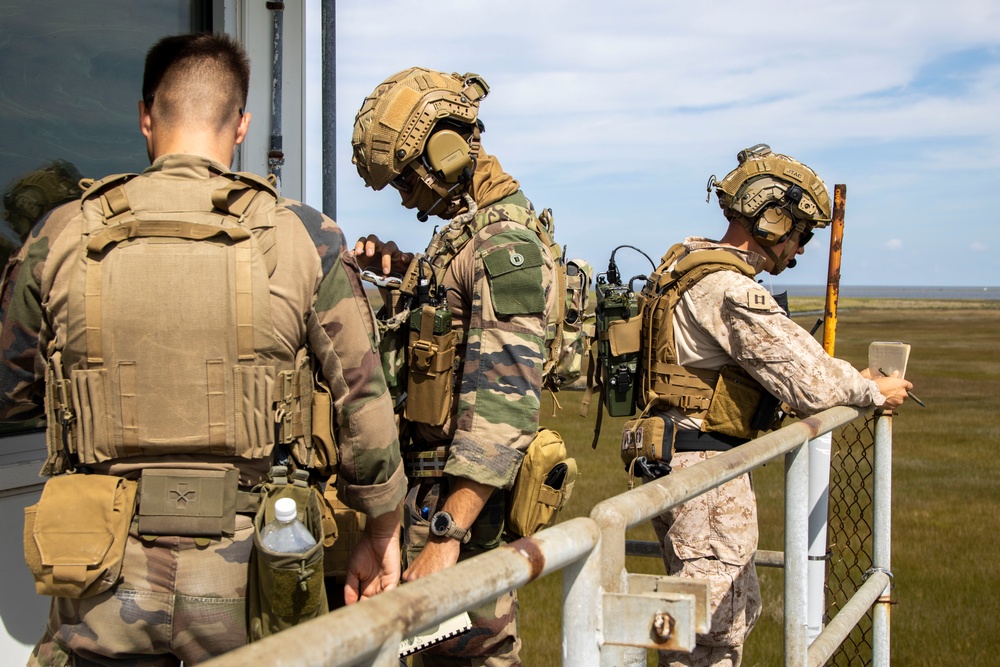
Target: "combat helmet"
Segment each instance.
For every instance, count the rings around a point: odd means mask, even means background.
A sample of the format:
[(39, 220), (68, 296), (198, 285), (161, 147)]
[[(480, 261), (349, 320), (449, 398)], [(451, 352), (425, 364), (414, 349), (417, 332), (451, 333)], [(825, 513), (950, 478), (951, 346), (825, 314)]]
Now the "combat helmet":
[(830, 223), (832, 213), (830, 195), (824, 182), (811, 168), (789, 156), (775, 153), (765, 144), (758, 144), (737, 153), (738, 167), (718, 182), (713, 175), (708, 182), (709, 192), (714, 187), (720, 206), (729, 220), (743, 225), (754, 237), (775, 265), (775, 274), (787, 267), (794, 266), (794, 243), (788, 244), (780, 257), (776, 256), (771, 248), (791, 238), (803, 246), (811, 238), (813, 229), (826, 227)]
[(19, 236), (23, 240), (40, 217), (50, 210), (63, 203), (79, 197), (83, 193), (79, 183), (81, 176), (74, 164), (61, 160), (56, 160), (46, 165), (27, 173), (10, 186), (3, 194), (4, 218)]
[(478, 119), (479, 102), (490, 92), (487, 83), (477, 74), (450, 74), (422, 68), (409, 68), (387, 78), (366, 98), (356, 116), (352, 140), (353, 162), (365, 184), (378, 191), (391, 183), (402, 190), (408, 178), (418, 177), (446, 204), (465, 190), (475, 168), (482, 124)]

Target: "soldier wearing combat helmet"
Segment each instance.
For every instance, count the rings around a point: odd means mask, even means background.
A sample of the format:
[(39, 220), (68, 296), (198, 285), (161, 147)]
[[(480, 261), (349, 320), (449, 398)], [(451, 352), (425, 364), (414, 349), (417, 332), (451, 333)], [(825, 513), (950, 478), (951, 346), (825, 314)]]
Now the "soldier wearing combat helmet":
[[(762, 270), (777, 274), (793, 265), (816, 229), (826, 226), (832, 213), (827, 188), (814, 171), (791, 157), (773, 153), (761, 143), (738, 154), (739, 165), (720, 182), (711, 179), (728, 222), (728, 229), (720, 241), (693, 236), (669, 249), (639, 297), (644, 347), (640, 364), (642, 417), (626, 425), (626, 435), (641, 425), (665, 434), (659, 451), (673, 453), (671, 460), (647, 461), (637, 469), (648, 480), (697, 463), (739, 445), (777, 423), (776, 407), (781, 401), (803, 416), (838, 405), (896, 407), (905, 400), (910, 383), (897, 377), (871, 379), (842, 360), (829, 357), (811, 335), (792, 321), (778, 303), (754, 279)], [(711, 631), (699, 636), (693, 653), (660, 652), (660, 666), (737, 666), (741, 660), (744, 642), (760, 613), (760, 594), (753, 562), (758, 537), (755, 497), (748, 473), (653, 519), (668, 574), (706, 579), (711, 582)]]
[[(556, 247), (518, 184), (479, 143), (484, 127), (478, 117), (479, 105), (490, 89), (478, 74), (450, 74), (413, 67), (389, 77), (367, 97), (357, 115), (353, 134), (354, 162), (364, 182), (377, 191), (390, 184), (399, 192), (403, 206), (417, 211), (420, 221), (432, 215), (447, 221), (422, 255), (412, 256), (372, 236), (357, 241), (356, 256), (385, 275), (406, 272), (399, 292), (386, 296), (399, 305), (400, 299), (422, 318), (435, 317), (434, 336), (411, 315), (408, 393), (399, 428), (409, 486), (404, 515), (404, 580), (414, 580), (503, 543), (505, 493), (512, 487), (525, 451), (536, 433), (547, 340), (547, 321), (555, 306)], [(422, 653), (423, 665), (520, 665), (516, 597), (513, 592), (471, 612), (473, 632)], [(435, 349), (434, 363), (444, 376), (432, 398), (415, 395), (422, 351)]]

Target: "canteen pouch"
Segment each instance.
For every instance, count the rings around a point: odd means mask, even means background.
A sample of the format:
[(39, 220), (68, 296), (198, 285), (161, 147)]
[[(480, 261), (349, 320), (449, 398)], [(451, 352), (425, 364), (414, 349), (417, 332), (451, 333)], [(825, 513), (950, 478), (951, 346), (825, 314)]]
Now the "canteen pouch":
[(451, 328), (450, 312), (445, 308), (426, 305), (411, 313), (408, 355), (408, 372), (405, 417), (410, 421), (435, 426), (443, 425), (450, 415), (453, 387), (455, 348), (455, 335)]
[(338, 498), (336, 488), (336, 479), (332, 478), (328, 481), (324, 496), (328, 515), (324, 517), (324, 525), (331, 524), (334, 531), (334, 540), (330, 540), (328, 534), (324, 547), (324, 569), (326, 577), (335, 577), (339, 579), (346, 577), (348, 561), (351, 553), (361, 538), (366, 522), (366, 514), (348, 507)]
[[(625, 423), (622, 434), (621, 447), (621, 456), (627, 470), (633, 472), (637, 466), (644, 476), (660, 476), (669, 472), (675, 431), (672, 421), (660, 416), (655, 416), (630, 420)], [(659, 474), (644, 475), (649, 469)]]
[[(250, 561), (247, 601), (249, 615), (248, 630), (248, 641), (255, 641), (326, 613), (328, 609), (323, 570), (324, 544), (322, 496), (316, 488), (305, 485), (305, 481), (301, 479), (292, 484), (269, 483), (263, 484), (261, 504), (254, 519), (254, 543)], [(266, 524), (274, 520), (274, 504), (281, 497), (291, 497), (296, 501), (299, 518), (317, 540), (317, 544), (301, 554), (280, 554), (266, 549), (261, 543), (260, 532)]]
[(77, 599), (90, 597), (111, 589), (120, 579), (126, 543), (135, 505), (137, 483), (117, 477), (102, 475), (73, 474), (54, 477), (46, 482), (39, 502), (25, 509), (24, 540), (25, 560), (34, 577), (37, 594)]
[(237, 469), (217, 470), (147, 468), (141, 472), (137, 530), (140, 535), (166, 535), (196, 537), (234, 536), (239, 473)]
[(568, 458), (564, 442), (558, 432), (545, 428), (539, 428), (522, 461), (510, 498), (507, 526), (508, 531), (520, 537), (529, 536), (551, 525), (554, 521), (557, 512), (563, 508), (570, 498), (578, 475), (577, 465), (573, 458)]
[(763, 393), (762, 386), (738, 366), (728, 365), (721, 368), (712, 399), (702, 424), (701, 431), (713, 432), (744, 439), (753, 439), (755, 431), (752, 427), (752, 421), (760, 405)]

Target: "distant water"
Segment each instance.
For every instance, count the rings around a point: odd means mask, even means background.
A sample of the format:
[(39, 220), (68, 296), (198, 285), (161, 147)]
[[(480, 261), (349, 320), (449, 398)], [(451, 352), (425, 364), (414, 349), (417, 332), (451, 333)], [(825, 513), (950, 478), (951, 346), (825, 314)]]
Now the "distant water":
[[(839, 291), (839, 297), (872, 298), (922, 299), (954, 300), (1000, 300), (1000, 286), (975, 287), (971, 286), (904, 286), (842, 285)], [(791, 297), (821, 297), (826, 295), (826, 285), (769, 285), (765, 279), (765, 286), (773, 293), (779, 293), (786, 290)]]

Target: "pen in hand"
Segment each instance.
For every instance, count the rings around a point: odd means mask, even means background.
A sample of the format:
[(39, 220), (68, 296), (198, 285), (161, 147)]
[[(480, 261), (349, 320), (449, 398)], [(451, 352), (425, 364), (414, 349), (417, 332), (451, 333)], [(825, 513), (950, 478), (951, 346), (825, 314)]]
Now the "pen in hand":
[[(926, 404), (911, 392), (907, 389), (907, 395), (920, 406), (926, 408)], [(887, 373), (886, 373), (881, 367), (877, 369), (883, 376), (888, 377), (892, 377)]]

